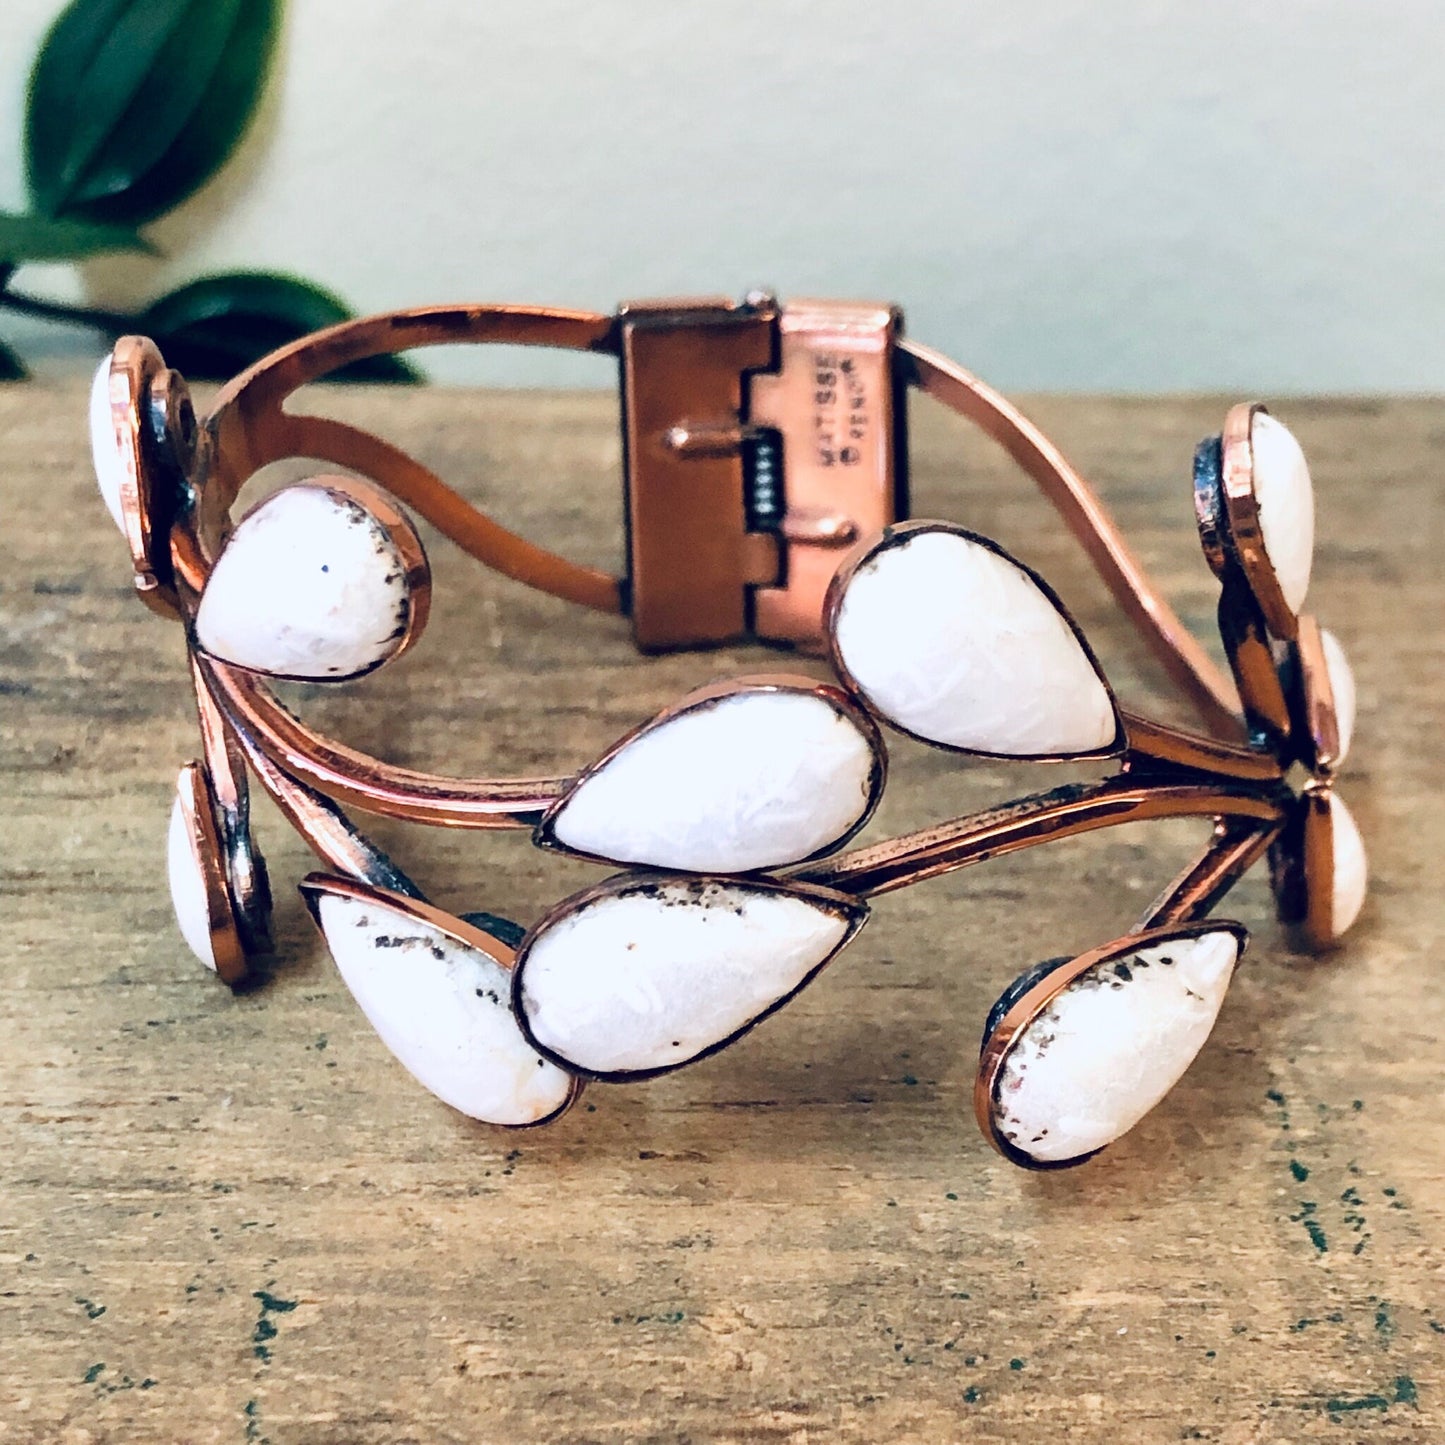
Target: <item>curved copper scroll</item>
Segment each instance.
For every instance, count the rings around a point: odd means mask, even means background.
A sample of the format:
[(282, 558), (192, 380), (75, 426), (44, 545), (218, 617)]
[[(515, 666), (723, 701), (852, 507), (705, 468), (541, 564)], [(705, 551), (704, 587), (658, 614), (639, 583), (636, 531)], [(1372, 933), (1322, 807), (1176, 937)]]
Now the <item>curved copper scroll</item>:
[(911, 381), (917, 388), (973, 423), (1000, 445), (1037, 484), (1077, 538), (1096, 569), (1147, 644), (1208, 725), (1228, 737), (1239, 737), (1241, 724), (1234, 687), (1154, 586), (1094, 491), (1039, 429), (998, 393), (956, 363), (930, 348), (904, 339), (898, 349), (912, 365)]
[(596, 313), (515, 306), (457, 306), (416, 309), (346, 322), (291, 343), (253, 365), (222, 388), (204, 425), (209, 435), (210, 506), (227, 513), (247, 479), (265, 465), (285, 458), (309, 457), (353, 470), (378, 481), (478, 561), (527, 585), (594, 609), (616, 613), (622, 610), (621, 582), (607, 573), (574, 564), (518, 536), (481, 513), (422, 464), (383, 439), (337, 420), (283, 410), (285, 401), (302, 386), (353, 362), (406, 349), (454, 343), (512, 344), (615, 354), (613, 318)]
[[(261, 467), (284, 458), (310, 457), (358, 472), (378, 482), (481, 562), (536, 589), (604, 611), (623, 611), (623, 583), (606, 573), (576, 565), (527, 541), (486, 517), (419, 462), (384, 440), (343, 422), (283, 409), (293, 391), (352, 362), (405, 349), (458, 342), (525, 344), (616, 354), (615, 321), (598, 313), (506, 306), (451, 306), (416, 309), (347, 322), (294, 342), (260, 361), (222, 388), (205, 425), (203, 512), (192, 526), (178, 526), (173, 539), (175, 569), (190, 606), (202, 589), (216, 550), (230, 525), (228, 513), (246, 480)], [(394, 765), (329, 738), (289, 712), (262, 678), (208, 657), (200, 667), (205, 684), (252, 748), (304, 786), (365, 811), (432, 824), (483, 829), (532, 827), (568, 785), (568, 778), (500, 780), (448, 778)], [(965, 370), (927, 348), (903, 342), (900, 360), (909, 381), (983, 429), (1014, 457), (1060, 512), (1129, 616), (1212, 727), (1238, 738), (1241, 724), (1230, 683), (1157, 592), (1087, 483), (1023, 415)], [(1131, 764), (1157, 760), (1261, 779), (1278, 776), (1274, 760), (1131, 718)]]
[[(613, 318), (596, 313), (513, 306), (454, 306), (425, 308), (346, 322), (294, 342), (258, 362), (222, 388), (204, 424), (209, 441), (204, 460), (204, 513), (195, 529), (177, 528), (175, 567), (192, 596), (199, 596), (216, 549), (229, 526), (228, 513), (249, 476), (272, 462), (297, 457), (317, 459), (360, 473), (383, 486), (473, 557), (506, 576), (571, 602), (614, 613), (622, 611), (622, 583), (607, 573), (574, 564), (518, 536), (486, 516), (415, 459), (382, 438), (335, 419), (286, 411), (283, 404), (298, 388), (355, 361), (410, 348), (463, 342), (533, 345), (613, 354)], [(390, 764), (329, 738), (290, 713), (261, 678), (208, 657), (201, 664), (201, 680), (231, 716), (252, 752), (260, 752), (283, 772), (324, 795), (370, 812), (428, 823), (474, 828), (531, 828), (564, 788), (568, 779), (449, 779)]]

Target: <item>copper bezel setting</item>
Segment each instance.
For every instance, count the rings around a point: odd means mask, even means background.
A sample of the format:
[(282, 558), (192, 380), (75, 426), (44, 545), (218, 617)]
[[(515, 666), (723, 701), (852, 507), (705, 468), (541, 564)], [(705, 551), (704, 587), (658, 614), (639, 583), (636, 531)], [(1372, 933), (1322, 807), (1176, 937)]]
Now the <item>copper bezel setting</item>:
[(1074, 1167), (1096, 1156), (1101, 1149), (1064, 1160), (1046, 1161), (1036, 1159), (1002, 1135), (996, 1127), (995, 1107), (1004, 1065), (1025, 1031), (1061, 993), (1092, 969), (1138, 951), (1175, 940), (1190, 939), (1221, 931), (1234, 935), (1239, 947), (1236, 968), (1248, 944), (1248, 931), (1241, 923), (1213, 918), (1203, 921), (1145, 929), (1066, 960), (1051, 968), (1008, 1007), (983, 1042), (973, 1093), (975, 1117), (982, 1132), (998, 1153), (1013, 1163), (1036, 1172)]
[[(409, 517), (385, 490), (361, 478), (317, 473), (294, 485), (323, 492), (342, 505), (360, 509), (384, 532), (397, 551), (406, 587), (406, 618), (403, 632), (395, 647), (365, 667), (346, 674), (338, 674), (321, 679), (311, 676), (272, 671), (263, 673), (205, 652), (197, 640), (194, 647), (213, 662), (261, 677), (284, 681), (342, 683), (360, 680), (401, 656), (416, 643), (423, 631), (430, 612), (431, 580), (430, 567), (423, 543)], [(211, 569), (218, 565), (235, 536), (233, 529), (209, 562)], [(267, 504), (263, 501), (247, 517)]]
[(1321, 627), (1312, 615), (1302, 613), (1292, 653), (1298, 713), (1295, 734), (1301, 744), (1300, 759), (1311, 772), (1322, 778), (1332, 778), (1341, 762), (1341, 736), (1333, 685), (1326, 658)]
[(182, 767), (177, 782), (177, 797), (193, 855), (204, 884), (207, 907), (209, 936), (217, 977), (234, 988), (249, 981), (250, 967), (239, 933), (223, 856), (209, 780), (202, 764), (191, 761)]
[[(559, 1067), (597, 1082), (618, 1083), (641, 1082), (664, 1076), (721, 1052), (779, 1011), (813, 981), (850, 943), (871, 916), (867, 903), (845, 893), (813, 885), (759, 875), (701, 875), (670, 871), (641, 870), (614, 876), (583, 889), (553, 905), (532, 925), (518, 948), (512, 977), (513, 1011), (526, 1038), (536, 1051)], [(523, 999), (527, 961), (536, 942), (552, 925), (578, 914), (596, 902), (635, 893), (646, 893), (672, 883), (699, 889), (715, 884), (803, 899), (845, 921), (845, 933), (838, 943), (792, 988), (731, 1033), (682, 1060), (647, 1069), (600, 1071), (584, 1069), (537, 1040), (531, 1029)]]
[(533, 842), (539, 848), (611, 866), (626, 860), (590, 853), (570, 847), (555, 837), (554, 821), (576, 791), (634, 743), (683, 716), (712, 707), (737, 697), (780, 692), (816, 697), (857, 728), (869, 748), (871, 759), (867, 793), (860, 812), (852, 824), (833, 840), (801, 858), (781, 860), (770, 866), (781, 867), (800, 865), (828, 855), (853, 839), (871, 820), (882, 796), (887, 776), (887, 754), (882, 735), (871, 713), (845, 690), (801, 675), (763, 672), (706, 684), (689, 692), (652, 718), (622, 735), (595, 760), (576, 773), (564, 791), (548, 806), (533, 830)]
[[(317, 871), (306, 875), (297, 886), (315, 925), (324, 934), (320, 913), (320, 900), (325, 896), (345, 897), (363, 903), (376, 903), (435, 930), (466, 948), (480, 952), (510, 975), (515, 975), (517, 951), (496, 935), (464, 919), (407, 894), (347, 876)], [(566, 1070), (571, 1076), (571, 1086), (563, 1103), (548, 1115), (527, 1123), (492, 1126), (516, 1130), (537, 1128), (554, 1121), (570, 1110), (584, 1092), (585, 1080), (574, 1071)]]
[(1254, 479), (1252, 431), (1254, 417), (1268, 410), (1259, 403), (1240, 403), (1231, 408), (1226, 417), (1221, 442), (1221, 491), (1226, 545), (1233, 561), (1237, 564), (1261, 610), (1270, 632), (1279, 638), (1291, 642), (1297, 634), (1297, 614), (1289, 607), (1265, 546)]
[[(1014, 1157), (988, 1123), (1002, 1060), (1032, 1018), (1086, 969), (1154, 941), (1243, 928), (1206, 916), (1267, 851), (1281, 909), (1314, 948), (1333, 943), (1333, 783), (1340, 733), (1318, 625), (1289, 612), (1263, 546), (1253, 482), (1252, 403), (1231, 409), (1218, 444), (1201, 447), (1193, 480), (1202, 543), (1221, 584), (1220, 623), (1232, 679), (1185, 628), (1082, 476), (1018, 409), (956, 363), (904, 337), (898, 312), (872, 303), (781, 303), (762, 296), (630, 305), (613, 316), (548, 308), (480, 305), (433, 307), (346, 322), (279, 348), (223, 387), (197, 430), (184, 383), (143, 337), (118, 342), (109, 373), (112, 420), (128, 470), (121, 499), (127, 545), (143, 599), (186, 626), (205, 762), (183, 771), (180, 798), (205, 881), (218, 974), (237, 984), (268, 945), (266, 868), (250, 836), (249, 773), (328, 869), (300, 885), (314, 917), (325, 892), (378, 901), (509, 968), (513, 1016), (529, 1046), (574, 1077), (565, 1112), (587, 1076), (614, 1083), (651, 1079), (717, 1053), (770, 1017), (822, 972), (865, 924), (873, 898), (1019, 850), (1126, 823), (1192, 817), (1211, 827), (1203, 847), (1123, 937), (1061, 965), (1016, 998), (984, 1042), (974, 1107), (995, 1148), (1031, 1169), (1067, 1167)], [(297, 457), (327, 467), (303, 481), (366, 510), (391, 537), (406, 568), (409, 604), (403, 636), (379, 666), (415, 644), (428, 618), (431, 578), (415, 514), (491, 569), (558, 598), (631, 619), (642, 649), (753, 639), (826, 651), (837, 681), (752, 672), (693, 690), (573, 773), (541, 778), (450, 778), (390, 763), (325, 734), (283, 706), (267, 675), (203, 653), (194, 640), (195, 611), (232, 530), (230, 514), (248, 480), (271, 464)], [(1019, 567), (1063, 619), (1108, 696), (1116, 727), (1109, 745), (1076, 754), (999, 754), (919, 740), (961, 759), (1117, 764), (1115, 770), (880, 841), (849, 847), (874, 815), (887, 782), (888, 750), (878, 713), (841, 659), (835, 628), (847, 580), (883, 551), (931, 530), (962, 537)], [(349, 423), (286, 408), (297, 389), (352, 362), (401, 350), (461, 342), (554, 346), (616, 357), (623, 391), (628, 510), (634, 565), (626, 578), (574, 564), (499, 526), (414, 458)], [(546, 929), (595, 902), (667, 882), (700, 889), (715, 884), (804, 898), (846, 920), (843, 940), (788, 993), (687, 1060), (614, 1073), (588, 1073), (536, 1041), (521, 1001), (528, 956)], [(571, 794), (639, 738), (685, 714), (749, 692), (786, 689), (821, 698), (862, 732), (873, 759), (862, 809), (845, 832), (807, 857), (729, 874), (660, 869), (565, 848), (554, 825)], [(1198, 733), (1122, 707), (1078, 624), (1048, 582), (994, 541), (957, 524), (892, 518), (906, 503), (901, 398), (909, 387), (953, 410), (1004, 448), (1059, 513), (1138, 633), (1205, 725)], [(463, 829), (527, 831), (540, 849), (626, 869), (547, 908), (513, 951), (493, 934), (437, 908), (344, 811)], [(870, 461), (833, 499), (820, 461), (789, 496), (788, 447), (782, 449), (779, 509), (767, 527), (741, 517), (731, 492), (764, 425), (796, 439), (810, 423), (800, 376), (830, 364), (828, 346), (854, 345), (872, 369), (856, 395)], [(660, 543), (697, 532), (711, 547), (712, 572)], [(818, 578), (838, 559), (816, 622)], [(1299, 792), (1288, 770), (1300, 761), (1313, 775)], [(706, 477), (706, 499), (682, 484)]]
[[(992, 539), (955, 524), (931, 520), (916, 520), (890, 525), (881, 535), (849, 555), (834, 574), (825, 602), (824, 619), (827, 653), (833, 669), (849, 691), (866, 705), (875, 717), (899, 733), (937, 749), (966, 756), (1021, 762), (1082, 762), (1106, 760), (1121, 755), (1128, 744), (1124, 721), (1116, 696), (1084, 634), (1057, 594), (1040, 575)], [(954, 536), (980, 546), (1023, 572), (1062, 618), (1109, 698), (1115, 722), (1115, 735), (1105, 747), (1073, 753), (994, 753), (940, 742), (915, 733), (881, 711), (845, 665), (837, 639), (837, 624), (847, 587), (856, 574), (873, 563), (882, 554), (929, 533)]]

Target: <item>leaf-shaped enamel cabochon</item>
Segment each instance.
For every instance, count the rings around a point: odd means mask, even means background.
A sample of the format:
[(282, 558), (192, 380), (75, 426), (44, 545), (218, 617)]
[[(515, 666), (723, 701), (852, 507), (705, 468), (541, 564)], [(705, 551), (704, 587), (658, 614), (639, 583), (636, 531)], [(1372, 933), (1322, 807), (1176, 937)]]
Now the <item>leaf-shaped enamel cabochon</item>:
[(1078, 1163), (1130, 1130), (1173, 1088), (1202, 1048), (1213, 1027), (1243, 947), (1244, 933), (1237, 925), (1212, 922), (1176, 930), (1157, 930), (1027, 974), (1001, 999), (986, 1036), (975, 1099), (980, 1125), (1010, 1159), (1035, 1168)]
[(1253, 491), (1262, 543), (1289, 611), (1299, 613), (1308, 592), (1314, 552), (1314, 499), (1312, 479), (1302, 448), (1291, 431), (1266, 411), (1256, 409), (1250, 420)]
[(613, 878), (560, 904), (530, 932), (519, 951), (514, 993), (517, 1011), (533, 1040), (551, 1056), (584, 1073), (600, 1077), (639, 1077), (668, 1071), (722, 1047), (796, 993), (852, 937), (867, 916), (866, 905), (830, 891), (757, 879), (714, 879), (642, 874)]
[(537, 1053), (520, 1031), (510, 1006), (512, 949), (475, 926), (407, 898), (324, 875), (310, 875), (301, 887), (344, 981), (388, 1049), (423, 1086), (462, 1114), (493, 1124), (519, 1126), (543, 1122), (565, 1109), (575, 1094), (576, 1080)]
[(1122, 730), (1114, 700), (1091, 654), (1055, 597), (1034, 574), (985, 539), (943, 523), (923, 523), (896, 528), (837, 581), (831, 606), (833, 654), (839, 671), (879, 714), (906, 732), (930, 742), (975, 753), (1027, 758), (1102, 756), (1122, 747)]
[(112, 411), (111, 390), (111, 357), (108, 353), (94, 373), (89, 400), (89, 427), (93, 466), (98, 488), (105, 505), (117, 527), (125, 536), (126, 524), (123, 509), (122, 493), (126, 480), (126, 465), (117, 437)]
[(876, 726), (843, 692), (803, 679), (746, 680), (703, 689), (624, 739), (580, 778), (543, 821), (540, 839), (584, 855), (613, 861), (700, 872), (739, 873), (796, 862), (836, 845), (864, 823), (882, 787), (884, 754)]
[(338, 681), (363, 675), (387, 661), (415, 639), (423, 626), (429, 594), (429, 576), (421, 544), (411, 524), (385, 494), (349, 478), (329, 478), (285, 487), (258, 505), (236, 527), (218, 557), (203, 592), (195, 623), (197, 641), (212, 656), (263, 674), (314, 681)]
[(169, 886), (177, 925), (192, 954), (208, 969), (221, 973), (220, 965), (238, 951), (233, 914), (227, 891), (213, 817), (210, 790), (202, 766), (191, 762), (180, 770), (167, 835), (167, 869)]

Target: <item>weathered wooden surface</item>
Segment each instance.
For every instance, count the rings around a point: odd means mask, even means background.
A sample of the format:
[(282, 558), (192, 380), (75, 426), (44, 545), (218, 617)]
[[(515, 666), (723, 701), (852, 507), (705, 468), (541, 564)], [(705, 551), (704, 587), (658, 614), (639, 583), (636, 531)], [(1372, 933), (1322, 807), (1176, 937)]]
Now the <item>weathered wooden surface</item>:
[[(980, 1023), (995, 993), (1025, 964), (1115, 935), (1198, 840), (1188, 826), (1125, 830), (1009, 859), (881, 901), (871, 927), (819, 983), (733, 1051), (652, 1085), (591, 1090), (586, 1105), (547, 1132), (508, 1136), (468, 1125), (413, 1086), (353, 1008), (289, 886), (311, 859), (268, 809), (259, 824), (278, 890), (283, 969), (266, 990), (237, 1000), (201, 973), (172, 929), (161, 851), (175, 768), (195, 750), (178, 634), (130, 600), (123, 552), (89, 481), (81, 390), (0, 389), (0, 737), (6, 1002), (0, 1024), (0, 1441), (1261, 1441), (1445, 1440), (1445, 1213), (1442, 661), (1445, 406), (1432, 402), (1294, 404), (1283, 409), (1313, 457), (1321, 502), (1315, 609), (1345, 637), (1360, 677), (1361, 719), (1347, 789), (1373, 854), (1373, 899), (1346, 950), (1317, 962), (1286, 953), (1256, 877), (1229, 904), (1258, 934), (1211, 1044), (1182, 1086), (1135, 1134), (1081, 1170), (1036, 1178), (1002, 1164), (975, 1133), (969, 1099)], [(421, 648), (341, 701), (306, 704), (346, 737), (406, 762), (519, 772), (573, 765), (690, 684), (756, 662), (740, 653), (638, 661), (618, 624), (523, 594), (436, 544), (437, 610)], [(331, 401), (409, 446), (525, 530), (585, 559), (613, 556), (613, 401), (394, 392)], [(1223, 404), (1045, 400), (1035, 413), (1098, 482), (1193, 623), (1208, 629), (1214, 589), (1194, 543), (1186, 480), (1192, 442), (1219, 424)], [(924, 414), (916, 430), (918, 510), (959, 519), (1019, 549), (1072, 604), (1129, 700), (1167, 708), (1158, 681), (1045, 508), (996, 454), (948, 418)], [(529, 917), (597, 871), (539, 856), (524, 839), (381, 826), (375, 832), (445, 905)], [(1060, 779), (1051, 769), (974, 765), (901, 745), (881, 825), (894, 830)]]

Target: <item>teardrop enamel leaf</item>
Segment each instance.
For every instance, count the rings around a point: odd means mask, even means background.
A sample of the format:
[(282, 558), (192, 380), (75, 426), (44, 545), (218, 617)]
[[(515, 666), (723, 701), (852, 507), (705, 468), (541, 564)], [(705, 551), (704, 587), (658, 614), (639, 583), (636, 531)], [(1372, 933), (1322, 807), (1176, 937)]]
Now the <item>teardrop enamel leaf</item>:
[(640, 729), (584, 775), (542, 824), (541, 838), (575, 852), (612, 861), (699, 872), (740, 873), (792, 863), (832, 847), (859, 826), (875, 804), (883, 770), (875, 730), (807, 682), (798, 686), (745, 689), (687, 704)]
[(795, 994), (852, 937), (867, 916), (866, 905), (822, 889), (791, 888), (770, 882), (642, 875), (618, 877), (569, 899), (536, 927), (519, 952), (514, 998), (528, 1033), (547, 1053), (583, 1073), (605, 1078), (648, 1076), (672, 1070), (724, 1046)]
[(1158, 1104), (1188, 1069), (1212, 1030), (1241, 952), (1241, 937), (1227, 928), (1187, 937), (1166, 938), (1144, 947), (1114, 951), (1067, 982), (1015, 1035), (997, 1071), (989, 1102), (989, 1126), (1002, 1147), (1020, 1162), (1043, 1167), (1078, 1162), (1125, 1134)]
[(312, 875), (301, 887), (344, 981), (387, 1048), (420, 1084), (460, 1113), (493, 1125), (520, 1126), (542, 1122), (564, 1110), (574, 1094), (575, 1079), (537, 1054), (520, 1030), (510, 1008), (510, 949), (499, 940), (481, 946), (487, 935), (456, 920), (457, 930), (473, 940), (469, 943), (406, 908), (407, 901)]
[(1290, 430), (1267, 412), (1255, 411), (1250, 426), (1253, 484), (1263, 546), (1286, 604), (1295, 614), (1301, 610), (1308, 592), (1314, 552), (1314, 501), (1312, 480), (1302, 448)]
[(247, 981), (251, 965), (239, 933), (226, 863), (217, 831), (214, 800), (206, 771), (199, 762), (189, 762), (180, 770), (167, 834), (167, 876), (177, 925), (190, 951), (207, 968), (233, 987)]
[(1350, 750), (1355, 726), (1357, 707), (1357, 690), (1353, 670), (1343, 647), (1334, 633), (1326, 629), (1321, 629), (1322, 649), (1333, 701), (1337, 732), (1336, 765), (1343, 764)]
[(108, 353), (95, 371), (89, 395), (89, 429), (93, 464), (97, 485), (103, 501), (117, 528), (125, 535), (122, 492), (126, 471), (116, 437), (110, 397), (111, 357)]
[(986, 540), (938, 523), (894, 533), (855, 568), (840, 596), (833, 625), (833, 644), (840, 669), (878, 712), (905, 731), (934, 743), (971, 752), (1014, 757), (1083, 756), (1115, 751), (1123, 742), (1115, 702), (1095, 663), (1056, 600), (1033, 574)]
[(1332, 794), (1329, 799), (1329, 824), (1331, 833), (1332, 874), (1329, 884), (1331, 891), (1331, 941), (1338, 940), (1354, 925), (1361, 911), (1368, 891), (1368, 862), (1361, 834), (1351, 812), (1338, 794)]
[(197, 959), (214, 973), (218, 967), (212, 940), (211, 902), (199, 846), (183, 797), (186, 781), (183, 773), (171, 811), (167, 839), (167, 870), (170, 893), (177, 924), (184, 940)]
[(340, 681), (370, 672), (396, 653), (408, 639), (415, 607), (408, 567), (397, 537), (364, 505), (333, 487), (300, 483), (281, 490), (255, 508), (237, 526), (216, 561), (202, 595), (195, 626), (198, 643), (214, 657), (263, 674), (314, 681)]

